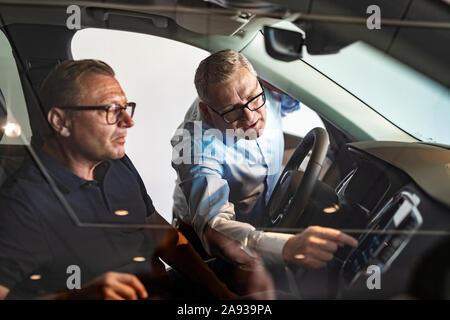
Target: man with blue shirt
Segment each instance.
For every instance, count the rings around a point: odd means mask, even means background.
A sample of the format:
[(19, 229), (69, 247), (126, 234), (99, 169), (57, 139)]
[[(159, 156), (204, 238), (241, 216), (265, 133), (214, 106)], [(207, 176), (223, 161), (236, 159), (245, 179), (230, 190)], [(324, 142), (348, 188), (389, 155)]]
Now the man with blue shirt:
[[(31, 298), (42, 297), (60, 299), (118, 299), (199, 297), (196, 288), (205, 292), (201, 297), (230, 298), (237, 297), (213, 273), (182, 236), (157, 213), (138, 173), (125, 152), (126, 131), (134, 125), (133, 116), (136, 104), (128, 101), (111, 68), (103, 62), (93, 60), (63, 61), (47, 77), (41, 89), (41, 99), (53, 134), (45, 138), (43, 147), (33, 146), (34, 158), (26, 159), (19, 171), (7, 180), (0, 191), (0, 298)], [(191, 280), (180, 284), (181, 276), (171, 280), (159, 257)]]
[[(221, 257), (236, 264), (244, 264), (259, 255), (267, 262), (273, 264), (292, 263), (305, 268), (320, 268), (330, 261), (338, 247), (344, 245), (357, 246), (357, 240), (335, 229), (313, 226), (296, 235), (258, 231), (254, 226), (259, 226), (264, 219), (264, 212), (281, 170), (284, 144), (281, 119), (282, 115), (298, 109), (300, 103), (283, 94), (258, 78), (252, 66), (243, 55), (231, 50), (224, 50), (213, 54), (201, 62), (196, 72), (195, 83), (199, 99), (192, 105), (171, 141), (173, 146), (173, 165), (178, 177), (174, 195), (174, 213), (175, 223), (183, 222), (193, 227), (207, 253)], [(235, 250), (238, 245), (243, 250)]]

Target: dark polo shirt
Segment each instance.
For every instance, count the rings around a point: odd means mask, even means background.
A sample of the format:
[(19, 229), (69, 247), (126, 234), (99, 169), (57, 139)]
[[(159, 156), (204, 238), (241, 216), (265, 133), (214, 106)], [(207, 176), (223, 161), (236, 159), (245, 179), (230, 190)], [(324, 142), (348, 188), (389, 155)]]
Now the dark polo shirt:
[[(37, 150), (38, 157), (59, 191), (81, 223), (88, 223), (89, 227), (77, 225), (74, 220), (56, 196), (54, 190), (32, 159), (27, 160), (17, 172), (5, 182), (0, 191), (0, 284), (11, 290), (9, 297), (18, 298), (27, 298), (67, 290), (67, 279), (72, 274), (67, 272), (68, 266), (75, 265), (80, 267), (82, 284), (108, 271), (136, 273), (149, 268), (148, 260), (154, 247), (146, 235), (147, 230), (139, 227), (116, 227), (122, 224), (145, 224), (145, 219), (155, 211), (151, 200), (137, 171), (127, 156), (119, 160), (105, 161), (94, 170), (95, 181), (87, 181), (74, 174), (42, 150)], [(134, 262), (133, 257), (146, 257), (146, 262)], [(127, 215), (116, 215), (117, 211), (122, 212), (127, 211)], [(102, 226), (95, 227), (96, 223)]]

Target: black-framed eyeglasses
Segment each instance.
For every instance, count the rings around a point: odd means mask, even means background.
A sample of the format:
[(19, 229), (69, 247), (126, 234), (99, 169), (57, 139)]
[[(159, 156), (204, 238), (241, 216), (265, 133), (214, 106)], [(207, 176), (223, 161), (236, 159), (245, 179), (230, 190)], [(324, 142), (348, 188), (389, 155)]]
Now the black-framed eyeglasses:
[(265, 105), (266, 99), (265, 92), (263, 87), (261, 83), (259, 82), (262, 89), (261, 93), (253, 97), (244, 105), (235, 107), (222, 113), (220, 113), (213, 108), (209, 106), (208, 107), (221, 117), (228, 125), (242, 118), (244, 107), (251, 111), (255, 111), (261, 108)]
[(133, 117), (136, 105), (136, 103), (132, 102), (128, 102), (123, 106), (119, 104), (114, 103), (103, 106), (67, 106), (59, 107), (60, 109), (64, 109), (77, 111), (92, 110), (102, 110), (106, 111), (106, 120), (108, 124), (112, 125), (117, 123), (121, 120), (123, 115), (123, 111), (125, 111), (131, 119)]

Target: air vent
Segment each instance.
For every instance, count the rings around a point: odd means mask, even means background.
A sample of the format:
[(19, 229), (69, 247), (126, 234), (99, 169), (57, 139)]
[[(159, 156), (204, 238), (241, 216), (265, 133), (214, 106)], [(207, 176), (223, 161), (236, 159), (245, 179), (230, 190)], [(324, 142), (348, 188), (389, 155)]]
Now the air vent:
[(337, 194), (342, 196), (345, 192), (345, 190), (354, 174), (356, 173), (357, 169), (353, 169), (339, 184), (336, 188), (336, 192)]

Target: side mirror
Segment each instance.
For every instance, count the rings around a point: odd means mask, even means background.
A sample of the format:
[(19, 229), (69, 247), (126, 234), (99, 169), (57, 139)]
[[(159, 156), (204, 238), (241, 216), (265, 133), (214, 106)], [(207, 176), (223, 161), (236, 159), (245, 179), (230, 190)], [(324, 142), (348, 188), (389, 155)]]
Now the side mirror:
[(305, 39), (301, 33), (289, 30), (282, 29), (266, 26), (264, 26), (264, 30), (265, 46), (267, 53), (273, 58), (278, 60), (290, 62), (298, 59), (302, 58), (302, 51)]

